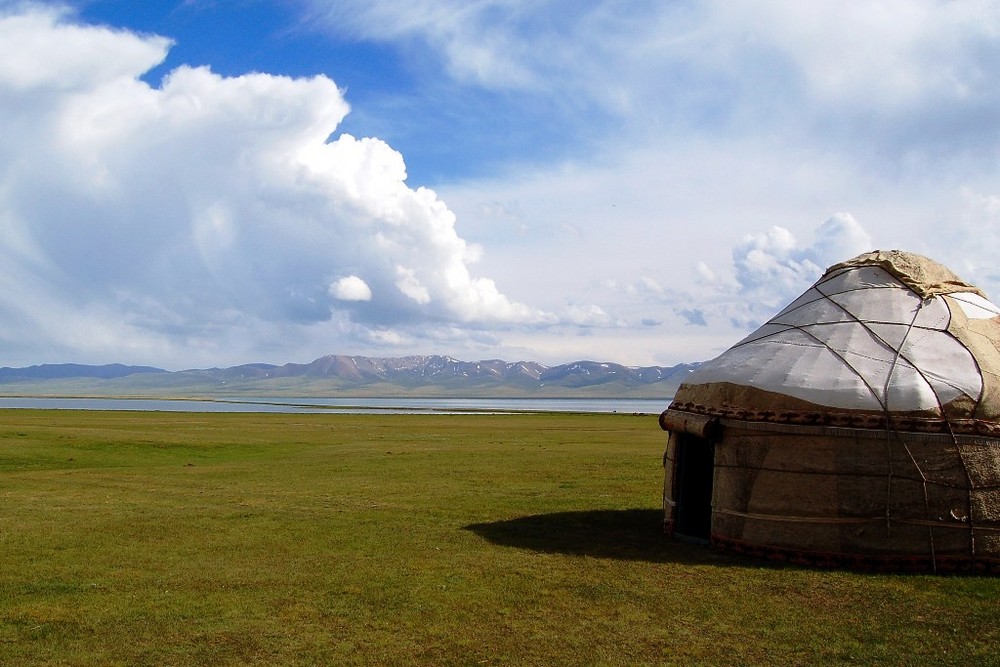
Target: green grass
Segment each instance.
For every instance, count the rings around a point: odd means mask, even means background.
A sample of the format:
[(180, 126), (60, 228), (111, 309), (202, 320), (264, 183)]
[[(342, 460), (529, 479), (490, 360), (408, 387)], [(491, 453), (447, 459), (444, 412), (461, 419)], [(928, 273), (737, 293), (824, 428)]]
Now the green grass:
[(873, 575), (783, 567), (720, 553), (661, 537), (659, 505), (663, 436), (654, 417), (621, 415), (274, 415), (0, 410), (0, 663), (15, 665), (251, 665), (521, 665), (802, 664), (1000, 665), (1000, 579)]

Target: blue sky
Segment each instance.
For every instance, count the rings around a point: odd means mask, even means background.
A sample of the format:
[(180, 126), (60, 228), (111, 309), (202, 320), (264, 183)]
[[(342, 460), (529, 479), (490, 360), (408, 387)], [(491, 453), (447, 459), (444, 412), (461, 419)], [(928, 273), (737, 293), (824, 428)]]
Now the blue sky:
[(0, 366), (67, 361), (145, 363), (171, 368), (308, 360), (324, 354), (446, 354), (465, 359), (506, 358), (558, 363), (585, 358), (635, 364), (668, 364), (712, 358), (816, 281), (825, 267), (867, 250), (896, 248), (927, 254), (994, 295), (1000, 288), (995, 249), (1000, 231), (1000, 3), (901, 0), (867, 3), (724, 0), (530, 0), (156, 0), (0, 1), (0, 277)]

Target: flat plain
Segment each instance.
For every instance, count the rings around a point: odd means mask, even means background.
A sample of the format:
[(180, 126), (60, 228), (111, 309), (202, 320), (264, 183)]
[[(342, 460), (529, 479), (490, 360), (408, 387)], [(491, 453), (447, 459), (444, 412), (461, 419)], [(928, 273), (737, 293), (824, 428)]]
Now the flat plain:
[(14, 665), (793, 665), (816, 664), (945, 665), (1000, 664), (1000, 580), (995, 578), (880, 575), (791, 567), (739, 557), (662, 537), (659, 512), (664, 436), (654, 416), (615, 414), (396, 415), (252, 414), (2, 410), (0, 414), (0, 663)]

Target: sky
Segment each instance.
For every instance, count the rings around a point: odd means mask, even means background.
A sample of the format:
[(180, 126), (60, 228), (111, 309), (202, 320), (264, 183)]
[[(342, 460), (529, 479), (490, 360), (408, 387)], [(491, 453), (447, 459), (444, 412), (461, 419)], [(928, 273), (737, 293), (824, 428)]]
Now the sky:
[(174, 370), (253, 363), (307, 362), (329, 353), (387, 357), (438, 353), (462, 359), (532, 360), (553, 365), (583, 359), (638, 365), (667, 365), (711, 359), (746, 335), (817, 280), (826, 267), (872, 249), (901, 249), (933, 257), (998, 299), (1000, 290), (1000, 1), (593, 0), (0, 0), (0, 367), (65, 362), (146, 364)]

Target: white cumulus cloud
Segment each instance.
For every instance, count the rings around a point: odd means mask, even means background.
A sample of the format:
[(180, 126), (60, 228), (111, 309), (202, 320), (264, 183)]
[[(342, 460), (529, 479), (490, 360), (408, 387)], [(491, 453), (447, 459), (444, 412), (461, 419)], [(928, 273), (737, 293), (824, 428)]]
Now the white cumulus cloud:
[(820, 275), (828, 266), (872, 249), (870, 236), (849, 213), (839, 213), (828, 219), (816, 229), (814, 243), (802, 247), (789, 230), (777, 225), (764, 232), (746, 235), (743, 240), (733, 251), (733, 263), (739, 291), (744, 295), (765, 296), (773, 303), (793, 298)]
[(468, 266), (482, 251), (457, 235), (454, 215), (431, 189), (407, 187), (403, 157), (380, 139), (335, 134), (349, 107), (335, 83), (324, 75), (302, 80), (260, 73), (225, 78), (204, 67), (178, 67), (156, 89), (139, 78), (166, 57), (169, 39), (79, 24), (66, 12), (26, 5), (0, 16), (0, 258), (5, 282), (0, 298), (0, 342), (10, 350), (39, 339), (82, 358), (129, 360), (122, 348), (141, 350), (142, 361), (155, 361), (204, 349), (206, 357), (235, 338), (246, 351), (284, 337), (291, 340), (318, 326), (342, 332), (369, 328), (382, 340), (396, 340), (391, 328), (430, 322), (479, 326), (545, 322), (548, 315), (507, 298), (489, 278), (473, 276)]
[[(870, 235), (849, 213), (838, 213), (819, 225), (815, 231), (813, 243), (806, 245), (801, 244), (789, 230), (776, 225), (762, 232), (746, 235), (732, 251), (732, 266), (735, 284), (724, 288), (736, 298), (721, 301), (721, 308), (736, 327), (753, 328), (796, 297), (817, 279), (828, 266), (874, 249)], [(705, 273), (712, 274), (711, 270), (705, 267)]]
[(339, 279), (331, 285), (330, 290), (333, 296), (338, 299), (346, 301), (370, 301), (372, 297), (372, 293), (370, 288), (366, 282), (360, 277), (352, 275)]

